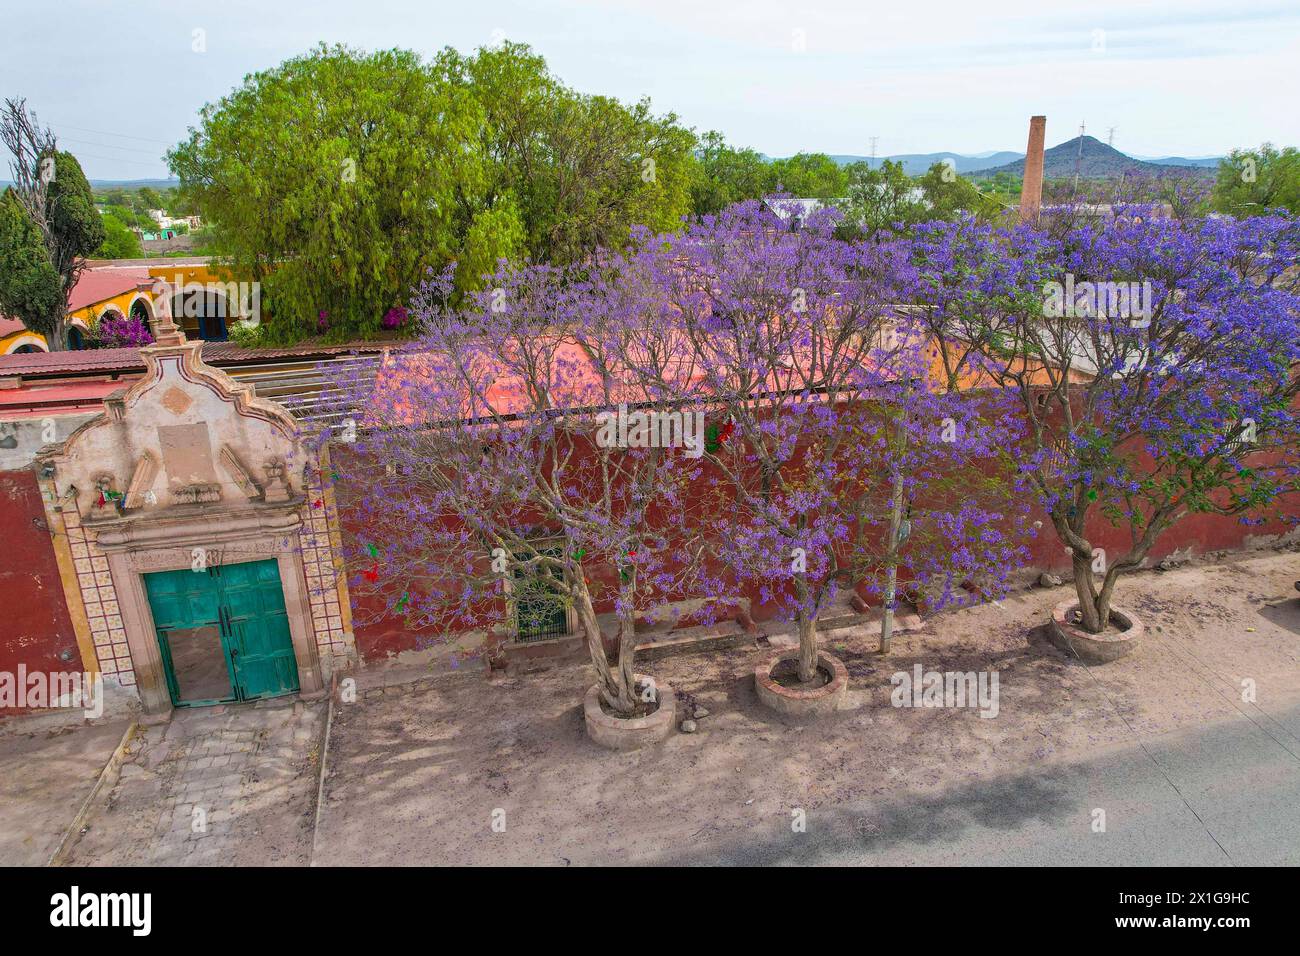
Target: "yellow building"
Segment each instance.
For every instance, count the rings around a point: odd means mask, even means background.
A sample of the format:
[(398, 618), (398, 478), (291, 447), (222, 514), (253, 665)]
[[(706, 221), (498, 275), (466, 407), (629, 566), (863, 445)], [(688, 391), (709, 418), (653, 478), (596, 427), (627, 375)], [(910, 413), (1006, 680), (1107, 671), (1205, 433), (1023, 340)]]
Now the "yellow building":
[[(247, 281), (242, 283), (223, 278), (207, 258), (175, 258), (91, 264), (81, 275), (69, 298), (69, 349), (84, 349), (99, 321), (107, 316), (136, 317), (147, 324), (154, 314), (154, 300), (160, 289), (159, 283), (167, 283), (172, 295), (172, 314), (190, 339), (222, 341), (228, 338), (229, 323), (251, 310), (260, 311), (260, 291)], [(44, 335), (27, 330), (18, 320), (0, 315), (0, 355), (20, 352), (49, 351)]]

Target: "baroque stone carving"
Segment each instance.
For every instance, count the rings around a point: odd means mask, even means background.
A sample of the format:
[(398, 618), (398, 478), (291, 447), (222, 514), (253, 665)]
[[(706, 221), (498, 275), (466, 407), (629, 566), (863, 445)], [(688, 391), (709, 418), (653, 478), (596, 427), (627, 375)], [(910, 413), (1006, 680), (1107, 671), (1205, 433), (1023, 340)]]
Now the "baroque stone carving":
[(222, 445), (219, 461), (225, 471), (249, 499), (256, 499), (263, 496), (263, 489), (254, 481), (249, 472), (240, 461), (237, 455), (227, 446)]
[(150, 490), (158, 473), (158, 460), (147, 450), (142, 453), (137, 463), (127, 488), (123, 508), (128, 510), (138, 508), (145, 503), (156, 503)]
[(174, 503), (181, 504), (194, 504), (216, 502), (221, 499), (221, 489), (219, 484), (195, 484), (181, 487), (173, 490), (171, 496)]
[(267, 476), (267, 481), (264, 496), (264, 501), (277, 503), (289, 501), (291, 496), (284, 463), (277, 459), (263, 466)]

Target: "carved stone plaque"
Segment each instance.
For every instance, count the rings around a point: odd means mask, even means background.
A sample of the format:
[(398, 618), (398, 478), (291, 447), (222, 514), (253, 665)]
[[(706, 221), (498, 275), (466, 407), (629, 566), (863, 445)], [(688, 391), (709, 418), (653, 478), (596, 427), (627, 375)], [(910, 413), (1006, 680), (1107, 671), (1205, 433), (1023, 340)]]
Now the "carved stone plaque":
[(162, 453), (164, 469), (171, 487), (215, 484), (220, 483), (214, 465), (208, 427), (204, 422), (190, 425), (158, 426), (157, 431)]

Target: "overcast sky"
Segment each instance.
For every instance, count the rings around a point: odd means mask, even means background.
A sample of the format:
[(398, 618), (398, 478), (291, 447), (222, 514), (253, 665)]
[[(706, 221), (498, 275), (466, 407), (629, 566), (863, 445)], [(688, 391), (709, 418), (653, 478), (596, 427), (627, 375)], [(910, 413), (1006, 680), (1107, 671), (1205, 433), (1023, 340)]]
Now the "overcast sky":
[(659, 112), (673, 111), (696, 130), (719, 129), (732, 141), (777, 157), (803, 151), (868, 154), (875, 136), (878, 153), (1024, 150), (1029, 115), (1046, 113), (1049, 146), (1075, 136), (1081, 122), (1103, 141), (1114, 126), (1114, 146), (1135, 155), (1218, 155), (1235, 146), (1300, 143), (1300, 4), (1295, 0), (1097, 0), (1087, 3), (1017, 0), (931, 0), (775, 2), (771, 0), (577, 0), (510, 2), (502, 0), (63, 0), (29, 3), (6, 0), (0, 18), (0, 94), (24, 96), (94, 178), (131, 179), (167, 176), (161, 152), (183, 137), (203, 103), (218, 100), (252, 71), (270, 67), (323, 41), (363, 48), (408, 47), (430, 56), (448, 44), (465, 52), (503, 37), (532, 44), (561, 79), (578, 89), (632, 100), (648, 95)]

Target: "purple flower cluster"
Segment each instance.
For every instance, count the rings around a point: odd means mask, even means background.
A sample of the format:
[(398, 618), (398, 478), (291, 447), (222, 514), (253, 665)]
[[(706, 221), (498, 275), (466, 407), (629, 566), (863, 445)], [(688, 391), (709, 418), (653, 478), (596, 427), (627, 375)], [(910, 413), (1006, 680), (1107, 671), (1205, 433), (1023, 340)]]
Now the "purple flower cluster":
[(138, 318), (110, 314), (100, 319), (97, 328), (97, 337), (102, 347), (112, 348), (129, 347), (142, 347), (153, 343), (154, 339), (147, 325)]

